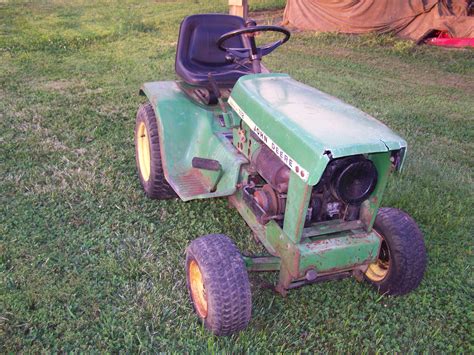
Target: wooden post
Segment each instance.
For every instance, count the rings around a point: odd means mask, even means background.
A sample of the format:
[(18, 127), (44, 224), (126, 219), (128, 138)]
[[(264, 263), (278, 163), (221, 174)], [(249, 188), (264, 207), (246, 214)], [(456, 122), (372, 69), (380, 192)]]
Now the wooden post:
[(229, 8), (229, 14), (242, 17), (247, 20), (248, 14), (248, 0), (228, 0)]

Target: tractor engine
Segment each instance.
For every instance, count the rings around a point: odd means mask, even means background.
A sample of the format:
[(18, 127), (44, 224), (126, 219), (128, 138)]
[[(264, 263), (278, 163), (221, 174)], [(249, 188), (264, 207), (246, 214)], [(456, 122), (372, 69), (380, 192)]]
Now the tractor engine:
[[(362, 155), (357, 155), (332, 160), (327, 166), (319, 182), (313, 187), (306, 217), (306, 225), (314, 223), (337, 219), (348, 221), (357, 220), (359, 216), (360, 204), (367, 199), (376, 187), (378, 174), (374, 163)], [(263, 146), (252, 155), (252, 165), (261, 179), (255, 181), (250, 192), (254, 201), (266, 215), (266, 219), (282, 220), (284, 215), (290, 174), (290, 169), (268, 148)]]
[(311, 210), (311, 222), (317, 222), (335, 219), (340, 219), (348, 221), (359, 219), (359, 211), (361, 203), (367, 199), (374, 190), (376, 186), (378, 173), (375, 166), (372, 161), (361, 155), (331, 160), (318, 184), (314, 186), (311, 196), (310, 206)]

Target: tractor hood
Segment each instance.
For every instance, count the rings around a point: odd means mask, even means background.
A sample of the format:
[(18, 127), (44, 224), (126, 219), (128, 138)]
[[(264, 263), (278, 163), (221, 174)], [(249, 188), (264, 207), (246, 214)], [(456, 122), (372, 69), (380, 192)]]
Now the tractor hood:
[(331, 157), (336, 158), (358, 154), (384, 152), (406, 148), (406, 142), (381, 122), (354, 107), (316, 89), (298, 82), (285, 74), (255, 74), (241, 77), (234, 86), (229, 101), (230, 106), (271, 149), (296, 173), (311, 186), (317, 183)]

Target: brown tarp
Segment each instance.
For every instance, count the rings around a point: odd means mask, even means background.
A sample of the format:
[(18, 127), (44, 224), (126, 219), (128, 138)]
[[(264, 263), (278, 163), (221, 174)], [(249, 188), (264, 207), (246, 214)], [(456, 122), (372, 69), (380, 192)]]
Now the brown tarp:
[(393, 32), (404, 38), (408, 38), (418, 41), (424, 39), (426, 35), (434, 31), (444, 31), (455, 37), (474, 37), (474, 17), (468, 15), (469, 0), (322, 0), (288, 0), (284, 14), (284, 24), (301, 29), (325, 32), (337, 32), (358, 34), (372, 32), (384, 33)]

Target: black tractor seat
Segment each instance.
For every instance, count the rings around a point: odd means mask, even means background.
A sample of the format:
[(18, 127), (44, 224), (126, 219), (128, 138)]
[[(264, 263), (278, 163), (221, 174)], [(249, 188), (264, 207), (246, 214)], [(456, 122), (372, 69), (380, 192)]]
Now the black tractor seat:
[[(211, 73), (219, 88), (231, 88), (240, 77), (252, 73), (251, 67), (247, 68), (239, 64), (230, 62), (226, 60), (226, 52), (220, 49), (215, 42), (224, 34), (231, 31), (245, 27), (244, 19), (236, 16), (220, 14), (200, 14), (186, 17), (181, 24), (179, 34), (175, 65), (176, 74), (186, 83), (190, 85), (207, 89), (211, 88), (207, 74)], [(245, 47), (243, 42), (242, 35), (228, 40), (226, 44), (230, 47), (236, 47), (240, 48)]]

